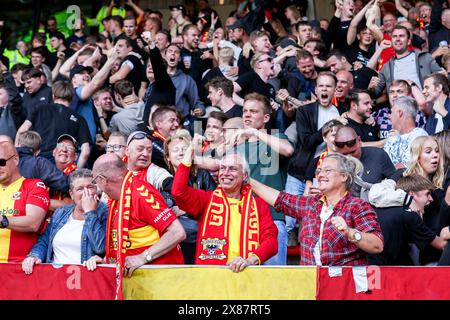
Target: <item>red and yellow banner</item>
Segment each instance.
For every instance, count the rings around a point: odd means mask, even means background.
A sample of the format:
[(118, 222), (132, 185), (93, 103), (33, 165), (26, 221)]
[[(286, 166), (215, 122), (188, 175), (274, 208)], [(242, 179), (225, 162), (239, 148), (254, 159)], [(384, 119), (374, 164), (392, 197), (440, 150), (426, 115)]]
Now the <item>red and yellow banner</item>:
[[(450, 267), (378, 267), (374, 266), (354, 268), (350, 267), (337, 268), (288, 266), (284, 267), (250, 267), (239, 273), (234, 273), (225, 266), (165, 266), (148, 266), (135, 271), (131, 278), (125, 278), (123, 284), (123, 295), (125, 299), (146, 300), (330, 300), (449, 300)], [(25, 275), (20, 264), (0, 264), (0, 300), (113, 300), (115, 295), (115, 268), (111, 266), (99, 266), (93, 273), (80, 265), (66, 265), (58, 268), (48, 264), (36, 265), (32, 275)]]

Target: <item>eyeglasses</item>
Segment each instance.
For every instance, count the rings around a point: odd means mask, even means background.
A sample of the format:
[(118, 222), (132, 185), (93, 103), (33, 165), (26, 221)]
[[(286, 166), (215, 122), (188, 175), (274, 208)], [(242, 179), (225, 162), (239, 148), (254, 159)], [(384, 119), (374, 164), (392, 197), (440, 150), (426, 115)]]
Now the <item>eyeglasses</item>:
[(323, 172), (324, 175), (328, 175), (332, 172), (335, 172), (342, 173), (341, 171), (334, 169), (327, 168), (321, 169), (323, 168), (317, 168), (315, 171), (315, 175), (317, 176), (321, 173)]
[(91, 184), (96, 185), (97, 185), (97, 182), (98, 178), (107, 179), (103, 174), (98, 174), (91, 182)]
[(142, 131), (138, 131), (136, 132), (131, 134), (128, 139), (127, 144), (128, 146), (134, 140), (141, 140), (146, 138), (150, 140), (151, 140), (151, 136), (148, 134)]
[(343, 142), (341, 142), (335, 141), (334, 143), (337, 148), (344, 148), (346, 146), (350, 148), (351, 147), (355, 146), (356, 142), (357, 142), (357, 138), (355, 138), (355, 139)]
[(116, 144), (114, 145), (106, 145), (106, 151), (109, 152), (113, 151), (116, 152), (120, 151), (122, 147), (123, 148), (127, 146), (123, 145)]
[(257, 61), (260, 63), (267, 61), (270, 63), (273, 62), (274, 59), (272, 57), (268, 57), (268, 58)]
[(61, 144), (63, 143), (59, 143), (56, 145), (56, 149), (57, 148), (62, 150), (65, 149), (70, 152), (73, 152), (77, 149), (74, 147), (69, 145)]
[(0, 167), (2, 167), (6, 166), (7, 161), (13, 158), (15, 155), (13, 154), (12, 156), (7, 159), (0, 159)]

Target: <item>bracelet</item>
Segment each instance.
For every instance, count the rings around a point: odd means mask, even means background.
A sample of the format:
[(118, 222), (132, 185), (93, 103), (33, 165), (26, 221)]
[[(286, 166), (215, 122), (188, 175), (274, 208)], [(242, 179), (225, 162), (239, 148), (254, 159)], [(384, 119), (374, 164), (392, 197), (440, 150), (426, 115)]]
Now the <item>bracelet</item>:
[(99, 116), (98, 115), (99, 119), (104, 119), (104, 117), (103, 116)]

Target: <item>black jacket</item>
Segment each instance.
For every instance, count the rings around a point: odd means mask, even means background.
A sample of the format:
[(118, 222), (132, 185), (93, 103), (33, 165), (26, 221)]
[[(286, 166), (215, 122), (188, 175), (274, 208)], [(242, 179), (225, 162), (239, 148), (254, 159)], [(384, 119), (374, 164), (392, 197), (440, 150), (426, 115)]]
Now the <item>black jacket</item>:
[(57, 190), (63, 192), (67, 192), (69, 189), (68, 177), (64, 173), (57, 169), (53, 163), (47, 159), (42, 157), (36, 157), (29, 148), (19, 147), (17, 149), (19, 156), (19, 170), (21, 175), (26, 178), (34, 178), (41, 179), (47, 187), (53, 190)]
[(175, 99), (176, 89), (170, 77), (167, 72), (167, 68), (165, 63), (158, 48), (156, 47), (150, 50), (150, 59), (152, 66), (155, 79), (154, 83), (150, 84), (145, 95), (144, 100), (145, 106), (143, 118), (143, 124), (145, 128), (148, 124), (148, 119), (150, 114), (151, 108), (154, 104), (169, 105), (175, 105)]
[[(296, 110), (297, 143), (297, 147), (295, 150), (294, 154), (289, 163), (288, 170), (288, 174), (300, 180), (305, 180), (306, 176), (306, 170), (309, 163), (313, 161), (316, 148), (324, 141), (323, 139), (321, 130), (317, 128), (318, 124), (318, 102), (314, 102)], [(339, 113), (343, 111), (338, 109)]]

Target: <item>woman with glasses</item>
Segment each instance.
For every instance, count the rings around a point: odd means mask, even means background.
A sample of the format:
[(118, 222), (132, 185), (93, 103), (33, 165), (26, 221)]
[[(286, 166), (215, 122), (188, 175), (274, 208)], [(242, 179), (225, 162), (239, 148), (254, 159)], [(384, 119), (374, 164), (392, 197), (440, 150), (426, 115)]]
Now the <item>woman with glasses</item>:
[(97, 263), (103, 261), (101, 257), (105, 254), (106, 224), (108, 208), (103, 203), (99, 203), (97, 193), (97, 187), (93, 182), (93, 176), (91, 171), (87, 169), (80, 169), (71, 173), (69, 177), (70, 190), (70, 194), (75, 204), (67, 205), (62, 207), (55, 211), (51, 220), (44, 233), (39, 238), (22, 264), (23, 271), (27, 274), (31, 274), (35, 264), (43, 263), (66, 264), (82, 264), (90, 270), (94, 270)]
[(383, 237), (374, 211), (368, 203), (350, 194), (350, 189), (354, 181), (358, 178), (355, 172), (358, 167), (356, 158), (335, 154), (330, 154), (324, 158), (322, 163), (316, 171), (316, 177), (321, 194), (310, 196), (298, 196), (279, 191), (252, 180), (251, 184), (254, 192), (277, 210), (297, 219), (302, 226), (299, 236), (300, 248), (300, 265), (367, 265), (367, 253), (377, 254), (383, 251)]

